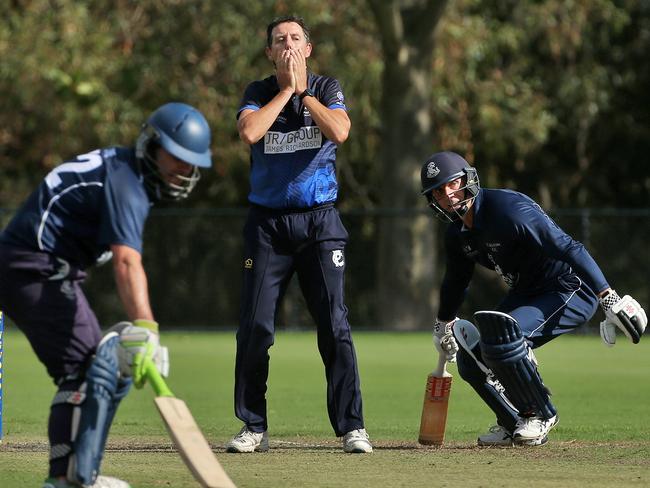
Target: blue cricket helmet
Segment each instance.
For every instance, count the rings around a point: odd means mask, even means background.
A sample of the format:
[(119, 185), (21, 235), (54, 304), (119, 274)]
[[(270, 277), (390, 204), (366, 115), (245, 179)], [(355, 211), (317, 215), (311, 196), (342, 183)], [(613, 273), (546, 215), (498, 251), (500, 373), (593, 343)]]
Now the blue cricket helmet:
[(153, 112), (145, 124), (145, 128), (148, 126), (154, 129), (158, 137), (156, 142), (175, 157), (192, 165), (207, 168), (212, 165), (210, 146), (211, 139), (210, 128), (205, 118), (198, 110), (187, 104), (172, 102), (164, 105)]
[[(187, 197), (201, 177), (197, 167), (208, 168), (212, 165), (210, 145), (211, 141), (211, 132), (207, 121), (200, 111), (193, 107), (184, 103), (172, 102), (163, 105), (154, 111), (143, 125), (140, 135), (136, 143), (136, 157), (140, 161), (147, 191), (157, 200), (179, 200)], [(159, 146), (176, 158), (193, 166), (193, 170), (190, 176), (174, 175), (177, 183), (169, 183), (161, 174), (156, 159), (156, 150)]]

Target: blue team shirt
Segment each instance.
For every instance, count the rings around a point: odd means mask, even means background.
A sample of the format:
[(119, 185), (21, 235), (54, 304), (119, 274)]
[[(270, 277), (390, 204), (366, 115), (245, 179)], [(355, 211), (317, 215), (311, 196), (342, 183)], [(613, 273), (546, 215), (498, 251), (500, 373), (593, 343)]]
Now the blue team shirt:
[(49, 173), (20, 209), (0, 236), (1, 243), (53, 254), (83, 269), (110, 258), (110, 245), (122, 244), (142, 252), (142, 236), (146, 219), (151, 205), (138, 170), (133, 149), (115, 147), (94, 151), (77, 157), (58, 166)]
[(574, 291), (584, 282), (595, 294), (609, 287), (601, 270), (581, 243), (571, 238), (532, 199), (516, 191), (496, 189), (481, 189), (474, 202), (473, 228), (468, 230), (460, 221), (450, 224), (446, 232), (445, 243), (447, 267), (441, 288), (439, 318), (453, 318), (460, 307), (473, 274), (475, 263), (495, 271), (504, 279), (512, 294), (533, 295), (553, 291)]
[[(320, 129), (312, 119), (308, 110), (295, 95), (287, 104), (262, 139), (251, 146), (250, 202), (273, 209), (294, 208), (307, 208), (336, 201), (338, 188), (335, 163), (337, 146), (323, 135)], [(308, 85), (321, 103), (330, 109), (346, 109), (343, 92), (338, 81), (334, 78), (308, 73)], [(271, 76), (266, 79), (249, 84), (244, 93), (237, 116), (245, 109), (258, 110), (272, 100), (279, 92), (276, 76)]]

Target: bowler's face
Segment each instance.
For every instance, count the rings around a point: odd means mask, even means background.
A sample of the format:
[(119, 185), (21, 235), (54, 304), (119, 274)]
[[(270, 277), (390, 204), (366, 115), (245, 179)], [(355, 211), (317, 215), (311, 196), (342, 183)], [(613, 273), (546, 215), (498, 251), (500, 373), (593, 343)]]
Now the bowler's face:
[(276, 62), (284, 50), (300, 50), (307, 59), (311, 53), (311, 44), (307, 42), (304, 32), (301, 26), (294, 22), (284, 22), (274, 27), (271, 33), (271, 46), (266, 48), (266, 52), (267, 56), (271, 61)]

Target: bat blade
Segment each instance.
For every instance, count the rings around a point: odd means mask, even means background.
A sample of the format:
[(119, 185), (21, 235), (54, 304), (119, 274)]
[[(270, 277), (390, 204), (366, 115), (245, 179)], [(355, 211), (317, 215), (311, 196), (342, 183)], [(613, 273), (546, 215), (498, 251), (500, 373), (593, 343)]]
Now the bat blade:
[(225, 472), (215, 456), (184, 401), (174, 397), (163, 396), (154, 398), (156, 406), (175, 445), (183, 460), (198, 482), (205, 488), (237, 488)]
[(439, 446), (443, 444), (445, 433), (449, 399), (451, 390), (452, 380), (452, 375), (446, 371), (444, 358), (441, 357), (437, 370), (428, 375), (425, 390), (418, 441), (421, 444)]

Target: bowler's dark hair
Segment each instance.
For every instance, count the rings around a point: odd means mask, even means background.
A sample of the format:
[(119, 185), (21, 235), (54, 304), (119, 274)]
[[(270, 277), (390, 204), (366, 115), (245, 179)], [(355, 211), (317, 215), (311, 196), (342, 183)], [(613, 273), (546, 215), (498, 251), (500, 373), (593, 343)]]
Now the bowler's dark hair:
[(292, 22), (298, 24), (302, 28), (306, 41), (306, 42), (310, 42), (310, 37), (309, 28), (307, 27), (303, 18), (295, 15), (288, 15), (286, 16), (278, 17), (274, 19), (267, 27), (267, 47), (271, 47), (272, 41), (272, 32), (275, 27), (280, 24), (287, 22)]

